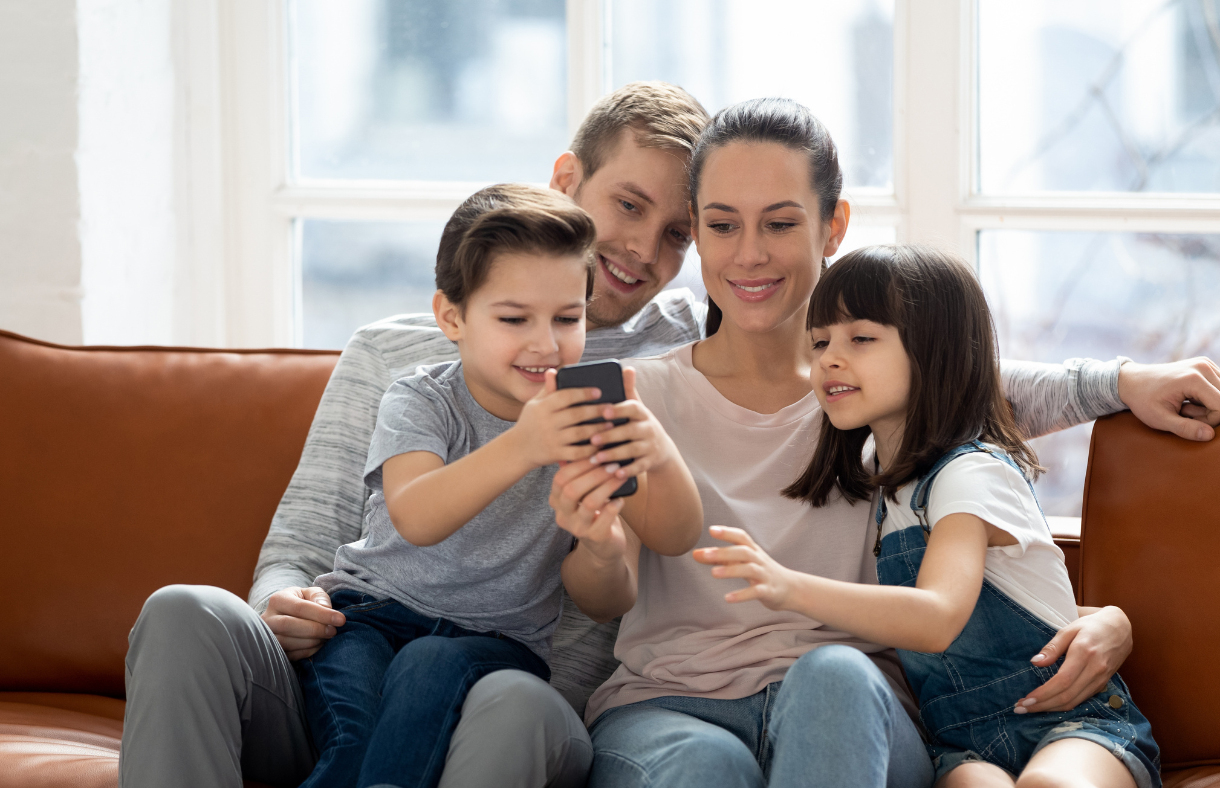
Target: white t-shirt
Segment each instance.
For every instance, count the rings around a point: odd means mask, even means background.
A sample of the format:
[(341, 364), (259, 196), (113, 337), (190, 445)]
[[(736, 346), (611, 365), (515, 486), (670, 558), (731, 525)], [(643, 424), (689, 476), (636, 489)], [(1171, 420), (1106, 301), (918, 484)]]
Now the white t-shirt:
[[(983, 576), (1002, 592), (1053, 628), (1058, 629), (1076, 620), (1078, 614), (1062, 551), (1056, 546), (1027, 481), (1019, 472), (1002, 460), (982, 451), (961, 456), (949, 462), (933, 480), (928, 502), (927, 520), (933, 528), (942, 518), (955, 513), (972, 514), (1015, 538), (1018, 544), (988, 548)], [(911, 481), (897, 492), (897, 502), (887, 501), (887, 514), (882, 535), (920, 524), (909, 502), (917, 484)]]

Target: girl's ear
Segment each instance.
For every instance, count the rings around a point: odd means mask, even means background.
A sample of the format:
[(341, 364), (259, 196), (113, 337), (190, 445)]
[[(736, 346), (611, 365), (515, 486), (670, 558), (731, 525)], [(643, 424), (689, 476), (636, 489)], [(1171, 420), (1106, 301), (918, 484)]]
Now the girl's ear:
[(457, 343), (461, 338), (464, 327), (460, 308), (448, 299), (441, 290), (436, 290), (432, 300), (432, 307), (436, 323), (448, 339)]
[(825, 243), (822, 253), (823, 258), (834, 256), (842, 242), (848, 227), (851, 212), (848, 200), (840, 199), (836, 206), (834, 215), (829, 222), (830, 233)]
[(583, 167), (577, 156), (572, 151), (565, 151), (557, 159), (554, 164), (552, 177), (549, 184), (550, 188), (561, 192), (573, 199), (583, 179)]

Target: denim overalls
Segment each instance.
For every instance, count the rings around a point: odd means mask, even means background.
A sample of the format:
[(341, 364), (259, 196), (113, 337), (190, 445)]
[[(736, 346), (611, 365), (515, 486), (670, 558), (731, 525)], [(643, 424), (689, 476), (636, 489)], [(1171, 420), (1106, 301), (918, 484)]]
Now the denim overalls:
[[(986, 760), (1017, 776), (1036, 751), (1059, 738), (1084, 738), (1107, 748), (1125, 763), (1140, 788), (1160, 788), (1159, 749), (1151, 737), (1150, 725), (1132, 702), (1126, 684), (1115, 674), (1103, 691), (1068, 712), (1014, 714), (1015, 703), (1056, 674), (1059, 665), (1038, 668), (1029, 661), (1057, 632), (985, 579), (979, 598), (963, 631), (942, 654), (898, 650), (920, 709), (920, 721), (927, 733), (937, 779), (965, 760)], [(952, 460), (969, 453), (985, 452), (1019, 470), (1011, 458), (996, 448), (975, 441), (948, 451), (915, 485), (910, 504), (920, 524), (880, 536), (887, 509), (883, 490), (875, 516), (878, 530), (877, 572), (881, 584), (914, 586), (930, 531), (926, 516), (931, 486), (939, 472)]]

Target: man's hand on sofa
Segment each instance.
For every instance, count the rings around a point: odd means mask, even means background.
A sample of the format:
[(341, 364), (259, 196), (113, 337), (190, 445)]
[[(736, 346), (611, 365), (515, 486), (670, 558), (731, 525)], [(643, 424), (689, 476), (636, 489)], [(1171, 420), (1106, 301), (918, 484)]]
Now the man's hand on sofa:
[(270, 597), (262, 618), (268, 625), (291, 661), (296, 661), (311, 656), (321, 648), (325, 641), (336, 634), (336, 628), (346, 623), (343, 614), (332, 609), (330, 599), (324, 590), (318, 587), (303, 588), (289, 587), (277, 592)]
[(1053, 665), (1066, 650), (1066, 657), (1057, 674), (1016, 704), (1016, 713), (1059, 711), (1070, 710), (1102, 690), (1131, 652), (1133, 642), (1130, 622), (1121, 609), (1111, 606), (1103, 608), (1079, 608), (1081, 617), (1061, 630), (1030, 662), (1041, 667)]
[(1209, 359), (1201, 357), (1172, 363), (1144, 365), (1132, 362), (1124, 363), (1119, 372), (1118, 391), (1120, 399), (1140, 421), (1154, 429), (1171, 432), (1183, 438), (1201, 441), (1211, 440), (1220, 421), (1220, 368)]

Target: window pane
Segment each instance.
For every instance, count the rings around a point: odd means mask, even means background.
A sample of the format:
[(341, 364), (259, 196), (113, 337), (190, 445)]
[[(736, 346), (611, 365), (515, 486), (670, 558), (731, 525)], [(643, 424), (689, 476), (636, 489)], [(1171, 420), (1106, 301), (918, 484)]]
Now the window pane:
[(298, 176), (309, 178), (348, 178), (495, 181), (540, 181), (548, 178), (553, 158), (567, 146), (565, 0), (292, 0), (291, 35)]
[(989, 194), (1047, 190), (1161, 192), (1220, 192), (1220, 35), (1217, 0), (1025, 0), (978, 0), (980, 190)]
[(637, 80), (663, 80), (684, 86), (712, 112), (744, 99), (766, 96), (786, 96), (805, 103), (826, 124), (839, 147), (848, 186), (892, 187), (892, 140), (893, 0), (873, 0), (849, 3), (801, 0), (613, 0), (611, 19), (611, 75), (615, 87)]
[(343, 348), (357, 327), (395, 314), (431, 311), (431, 299), (436, 289), (434, 271), (436, 251), (445, 222), (352, 222), (301, 220), (301, 256), (303, 345), (308, 348)]
[[(979, 233), (980, 277), (991, 305), (1004, 358), (1057, 362), (1076, 356), (1107, 360), (1124, 353), (1141, 362), (1162, 362), (1202, 355), (1220, 355), (1220, 235), (1189, 235), (1019, 231), (998, 230)], [(1079, 516), (1092, 425), (1084, 425), (1032, 442), (1049, 473), (1037, 485), (1047, 515)]]

